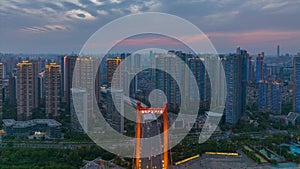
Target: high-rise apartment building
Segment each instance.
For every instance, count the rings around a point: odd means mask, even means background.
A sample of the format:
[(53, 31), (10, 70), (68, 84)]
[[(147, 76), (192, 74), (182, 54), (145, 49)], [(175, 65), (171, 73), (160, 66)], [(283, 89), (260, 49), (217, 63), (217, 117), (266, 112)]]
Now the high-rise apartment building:
[(122, 85), (120, 84), (121, 80), (122, 77), (121, 77), (121, 73), (117, 74), (120, 75), (119, 77), (114, 76), (115, 71), (116, 71), (118, 66), (119, 66), (122, 61), (119, 57), (114, 57), (116, 58), (107, 58), (107, 86), (110, 87), (111, 87), (111, 84), (113, 80), (113, 77), (117, 78), (115, 79), (117, 84), (114, 85), (118, 85), (113, 87), (121, 87)]
[(256, 82), (258, 85), (259, 81), (264, 80), (264, 55), (262, 54), (258, 54), (256, 58)]
[(0, 63), (0, 122), (2, 122), (2, 117), (3, 113), (2, 109), (3, 99), (3, 89), (2, 91), (3, 85), (3, 79), (4, 69), (4, 65), (1, 61)]
[(38, 66), (35, 61), (23, 61), (17, 64), (17, 74), (16, 72), (17, 78), (17, 120), (22, 121), (31, 119), (33, 111), (38, 107)]
[(108, 91), (107, 89), (106, 102), (106, 119), (112, 128), (121, 133), (124, 133), (124, 95), (123, 90), (115, 89), (109, 89)]
[[(209, 77), (204, 65), (205, 61), (205, 59), (203, 58), (199, 58), (193, 57), (195, 58), (188, 58), (188, 63), (189, 67), (193, 74), (198, 86), (200, 99), (200, 106), (203, 107), (208, 107), (210, 102), (211, 96), (211, 90), (210, 77)], [(193, 86), (191, 82), (189, 87), (191, 91), (190, 96), (191, 97), (195, 96), (192, 92), (196, 90), (194, 88), (197, 86)], [(194, 100), (198, 98), (193, 98)]]
[(270, 82), (262, 80), (262, 81), (259, 82), (258, 93), (258, 110), (262, 112), (270, 112), (276, 114), (281, 114), (282, 96), (282, 84), (279, 83), (275, 81), (274, 82)]
[(293, 98), (293, 111), (296, 113), (300, 113), (300, 56), (296, 56), (296, 58), (295, 56), (293, 60), (294, 72), (294, 78), (293, 95), (294, 93)]
[(9, 99), (9, 103), (10, 105), (14, 105), (16, 104), (17, 90), (17, 76), (16, 78), (15, 74), (11, 73), (10, 77), (9, 75), (8, 89)]
[(45, 83), (44, 72), (40, 72), (42, 73), (39, 73), (38, 80), (38, 97), (39, 105), (43, 105), (45, 101)]
[(246, 87), (247, 79), (246, 81), (247, 72), (247, 68), (246, 63), (249, 56), (249, 54), (244, 50), (240, 50), (239, 47), (236, 54), (231, 54), (227, 56), (222, 56), (222, 61), (225, 72), (226, 80), (227, 86), (226, 84), (227, 92), (225, 108), (225, 121), (226, 123), (231, 125), (235, 125), (243, 115), (245, 111), (246, 99)]
[(70, 103), (70, 96), (72, 85), (73, 70), (74, 70), (77, 58), (79, 57), (75, 55), (73, 56), (63, 56), (61, 62), (61, 72), (62, 74), (61, 81), (62, 79), (61, 83), (62, 87), (61, 88), (61, 95), (62, 101), (66, 102), (69, 109)]
[[(88, 128), (88, 102), (87, 91), (84, 89), (76, 88), (72, 88), (71, 91), (71, 127), (73, 131), (83, 133), (85, 129), (86, 131)], [(77, 109), (75, 109), (74, 105), (77, 105)]]
[(46, 110), (46, 114), (47, 118), (55, 119), (58, 120), (60, 115), (60, 106), (59, 108), (60, 103), (61, 81), (61, 67), (55, 63), (50, 63), (45, 66), (45, 75), (44, 73), (45, 81), (45, 99), (46, 107), (45, 105)]
[[(85, 120), (80, 124), (84, 124), (83, 129), (86, 130), (89, 128), (88, 124), (90, 124), (88, 121), (94, 120), (96, 115), (94, 111), (95, 110), (94, 106), (97, 106), (97, 102), (99, 95), (100, 88), (99, 87), (99, 81), (98, 60), (91, 57), (78, 57), (76, 60), (76, 65), (74, 71), (74, 73), (72, 79), (72, 91), (73, 97), (76, 95), (80, 96), (80, 98), (84, 97), (88, 98), (86, 100), (87, 107), (86, 108), (87, 110), (83, 116)], [(77, 119), (75, 111), (71, 111), (71, 123), (76, 123), (71, 126), (79, 126), (78, 122), (83, 119)], [(71, 103), (71, 110), (75, 110), (73, 107), (74, 103)], [(72, 128), (76, 131), (81, 131), (76, 128)], [(74, 97), (70, 100), (74, 101)], [(95, 99), (94, 101), (94, 97), (95, 95)], [(79, 92), (76, 91), (81, 91)], [(75, 93), (77, 92), (78, 94)]]
[(254, 79), (254, 67), (253, 63), (252, 56), (249, 56), (247, 63), (247, 79), (248, 83), (253, 83)]
[(141, 69), (141, 56), (142, 58), (141, 54), (134, 54), (134, 65), (135, 71), (137, 71)]
[[(185, 78), (184, 80), (185, 75), (185, 71), (183, 66), (180, 66), (180, 64), (178, 61), (179, 58), (176, 59), (176, 56), (172, 54), (158, 54), (156, 55), (155, 56), (155, 62), (156, 68), (162, 68), (166, 70), (164, 71), (160, 70), (156, 71), (155, 77), (155, 81), (156, 89), (162, 90), (167, 98), (168, 106), (169, 109), (173, 111), (177, 111), (180, 106), (181, 101), (180, 99), (185, 97), (181, 97), (181, 94), (185, 94), (184, 91), (180, 91), (179, 86), (180, 85), (184, 90), (184, 83), (186, 83)], [(174, 81), (176, 77), (182, 81)], [(163, 100), (162, 98), (158, 98), (157, 100)]]

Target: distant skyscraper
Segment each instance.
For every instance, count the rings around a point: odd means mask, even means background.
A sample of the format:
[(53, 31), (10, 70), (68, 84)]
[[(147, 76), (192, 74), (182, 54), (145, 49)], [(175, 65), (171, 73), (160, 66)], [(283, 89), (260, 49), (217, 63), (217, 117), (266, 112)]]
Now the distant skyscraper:
[[(108, 87), (111, 87), (112, 79), (113, 81), (113, 76), (117, 68), (120, 64), (122, 60), (120, 58), (116, 57), (117, 58), (107, 58), (107, 82)], [(121, 77), (120, 76), (119, 78), (115, 80), (119, 81), (117, 80), (122, 78)]]
[(3, 77), (4, 69), (4, 65), (1, 61), (0, 63), (0, 121), (2, 124), (2, 118), (3, 110), (2, 112), (3, 97), (3, 89), (2, 91), (3, 85)]
[(45, 79), (45, 89), (46, 95), (45, 99), (46, 105), (46, 112), (47, 118), (51, 118), (58, 120), (60, 115), (59, 110), (60, 110), (59, 103), (60, 105), (61, 80), (61, 67), (55, 63), (51, 63), (45, 66), (45, 75), (44, 73)]
[(277, 57), (281, 56), (280, 55), (280, 46), (278, 44), (277, 49)]
[(281, 114), (282, 96), (282, 84), (281, 84), (277, 82), (273, 82), (263, 81), (263, 80), (259, 82), (258, 95), (258, 107), (259, 111), (264, 112), (269, 112), (277, 114)]
[(227, 85), (227, 92), (225, 110), (225, 122), (228, 124), (235, 125), (243, 115), (245, 111), (246, 97), (246, 84), (247, 68), (246, 63), (247, 65), (247, 59), (249, 56), (247, 52), (248, 51), (238, 49), (236, 54), (231, 54), (222, 58), (223, 68), (224, 66)]
[(293, 95), (294, 93), (293, 100), (293, 111), (297, 113), (300, 113), (300, 55), (295, 57), (294, 58), (293, 62), (294, 68), (294, 80)]
[(262, 54), (258, 54), (256, 58), (256, 83), (259, 83), (259, 81), (264, 80), (264, 55)]
[(32, 117), (32, 113), (38, 106), (38, 71), (36, 62), (32, 61), (24, 61), (17, 64), (17, 120), (21, 121), (26, 120), (30, 120)]

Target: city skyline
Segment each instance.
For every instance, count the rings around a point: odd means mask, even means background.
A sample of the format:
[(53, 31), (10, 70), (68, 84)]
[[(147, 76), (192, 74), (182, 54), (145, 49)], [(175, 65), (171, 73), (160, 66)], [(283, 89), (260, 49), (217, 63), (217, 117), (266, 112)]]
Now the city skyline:
[(281, 54), (289, 53), (294, 54), (298, 53), (299, 49), (297, 45), (300, 41), (300, 35), (298, 18), (300, 2), (294, 1), (273, 0), (250, 2), (242, 2), (235, 0), (229, 0), (221, 2), (204, 0), (186, 2), (180, 1), (159, 1), (153, 0), (148, 2), (138, 1), (133, 1), (112, 0), (108, 1), (88, 0), (83, 0), (73, 1), (65, 0), (52, 2), (42, 1), (38, 3), (33, 3), (30, 1), (10, 1), (4, 0), (0, 8), (2, 40), (0, 40), (1, 52), (8, 53), (78, 53), (85, 42), (94, 32), (106, 24), (121, 16), (143, 12), (163, 12), (175, 15), (181, 17), (190, 21), (202, 30), (210, 39), (219, 53), (227, 53), (234, 50), (236, 46), (240, 46), (246, 49), (251, 53), (259, 53), (263, 51), (268, 55), (277, 55), (277, 45), (280, 45)]
[[(114, 74), (120, 63), (126, 63), (125, 69), (120, 68), (120, 74), (124, 74), (125, 80), (140, 68), (145, 68), (144, 56), (136, 52), (131, 59), (128, 53), (109, 55), (100, 66), (100, 72), (95, 70), (95, 61), (92, 57), (58, 56), (54, 59), (40, 58), (24, 58), (4, 56), (2, 72), (5, 72), (3, 87), (3, 119), (2, 123), (3, 151), (9, 144), (7, 139), (14, 141), (13, 147), (20, 149), (24, 147), (33, 148), (37, 147), (52, 151), (56, 148), (71, 149), (70, 153), (82, 149), (77, 147), (97, 144), (99, 148), (120, 156), (130, 155), (125, 165), (136, 169), (152, 167), (167, 168), (166, 166), (183, 166), (191, 162), (191, 168), (199, 168), (199, 161), (217, 158), (223, 159), (232, 156), (232, 162), (221, 162), (229, 168), (235, 166), (244, 166), (243, 168), (258, 166), (287, 165), (281, 159), (287, 160), (292, 167), (299, 166), (299, 155), (289, 156), (291, 150), (284, 148), (284, 155), (281, 154), (281, 145), (299, 145), (299, 113), (293, 110), (298, 101), (297, 82), (299, 76), (298, 63), (299, 56), (278, 57), (273, 59), (279, 59), (277, 64), (267, 62), (267, 58), (252, 70), (252, 59), (247, 51), (238, 47), (235, 52), (227, 55), (219, 55), (220, 63), (206, 55), (197, 55), (180, 51), (169, 50), (167, 54), (151, 51), (147, 53), (158, 68), (163, 68), (175, 78), (177, 85), (183, 86), (182, 90), (176, 88), (173, 80), (164, 73), (146, 69), (138, 75), (132, 86), (124, 85), (118, 90), (120, 77), (114, 82)], [(214, 65), (214, 72), (219, 72), (222, 64), (225, 72), (226, 84), (219, 83), (217, 91), (226, 90), (227, 95), (217, 95), (216, 105), (226, 97), (225, 109), (218, 117), (214, 111), (208, 111), (207, 107), (213, 105), (210, 99), (215, 95), (209, 84), (213, 85), (214, 80), (222, 78), (218, 75), (208, 76), (205, 70), (206, 65)], [(199, 89), (192, 85), (192, 81), (180, 64), (182, 60), (190, 67)], [(176, 109), (179, 96), (184, 99), (180, 101), (180, 109), (197, 112), (193, 118), (190, 114), (179, 115)], [(211, 130), (216, 134), (210, 135), (210, 141), (201, 143), (197, 141), (203, 133), (207, 135)], [(158, 89), (164, 90), (166, 102), (162, 112), (163, 95), (154, 96), (152, 92)], [(135, 138), (135, 142), (115, 138), (115, 133)], [(98, 106), (104, 119), (99, 119), (93, 106)], [(261, 81), (257, 82), (251, 76), (257, 73), (253, 70), (259, 71)], [(97, 73), (99, 79), (95, 79), (95, 85), (91, 79), (92, 72)], [(294, 57), (294, 66), (290, 67), (286, 61)], [(67, 142), (70, 138), (79, 142), (72, 146)], [(243, 141), (244, 135), (258, 141)], [(26, 165), (40, 165), (30, 159)], [(216, 168), (217, 164), (203, 162), (208, 166)], [(97, 104), (90, 101), (94, 92)], [(70, 165), (83, 166), (83, 163), (75, 163), (70, 161)], [(287, 140), (287, 130), (294, 135)], [(260, 161), (257, 156), (253, 156), (254, 151), (259, 151)], [(94, 157), (106, 157), (106, 154), (100, 153)], [(129, 95), (123, 92), (135, 88)], [(81, 142), (86, 137), (90, 137), (89, 142)], [(137, 138), (144, 138), (147, 142), (139, 142)], [(239, 161), (241, 157), (254, 160)], [(212, 123), (216, 123), (218, 127), (214, 130)], [(36, 84), (38, 82), (38, 91), (34, 91)], [(185, 98), (190, 101), (184, 106)], [(131, 118), (136, 114), (136, 122)], [(16, 98), (17, 106), (12, 102)], [(45, 138), (48, 144), (43, 144)], [(199, 108), (198, 112), (192, 108)], [(98, 137), (94, 137), (96, 133), (97, 129)], [(32, 138), (35, 143), (30, 144)], [(56, 156), (52, 161), (60, 158)], [(181, 80), (177, 77), (186, 77)], [(157, 100), (154, 103), (151, 97)], [(88, 158), (85, 154), (82, 159)], [(99, 144), (98, 139), (104, 144)], [(112, 85), (108, 85), (112, 79)], [(37, 107), (32, 105), (38, 103)], [(183, 134), (190, 131), (188, 135)], [(158, 139), (153, 140), (152, 136)], [(204, 127), (209, 124), (208, 128)]]
[(2, 0), (0, 4), (0, 139), (0, 168), (120, 168), (124, 169), (215, 168), (300, 168), (300, 21), (300, 0), (260, 0), (250, 1), (228, 0), (151, 0), (147, 1), (139, 0)]

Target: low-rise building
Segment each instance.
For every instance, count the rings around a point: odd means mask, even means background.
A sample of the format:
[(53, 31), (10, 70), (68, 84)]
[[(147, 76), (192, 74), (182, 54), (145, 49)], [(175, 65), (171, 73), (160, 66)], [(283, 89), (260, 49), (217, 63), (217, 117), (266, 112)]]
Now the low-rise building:
[(291, 112), (287, 115), (287, 117), (286, 118), (289, 124), (295, 125), (297, 120), (298, 118), (299, 120), (299, 115), (297, 113)]
[(35, 135), (39, 136), (40, 135), (44, 135), (46, 139), (48, 139), (61, 138), (62, 132), (61, 133), (61, 128), (62, 124), (53, 119), (37, 119), (25, 121), (16, 121), (13, 119), (5, 119), (1, 122), (3, 122), (3, 128), (5, 132), (5, 135), (9, 136), (22, 137), (30, 137)]
[(278, 122), (285, 125), (292, 124), (290, 125), (295, 125), (297, 121), (298, 118), (299, 120), (299, 115), (297, 113), (291, 112), (287, 115), (270, 115), (269, 117), (269, 121), (274, 122)]

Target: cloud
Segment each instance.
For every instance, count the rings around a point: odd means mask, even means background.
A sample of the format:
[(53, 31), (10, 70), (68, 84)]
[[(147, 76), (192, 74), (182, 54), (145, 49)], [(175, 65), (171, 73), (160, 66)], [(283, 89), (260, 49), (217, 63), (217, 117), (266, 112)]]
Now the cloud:
[[(138, 0), (129, 1), (121, 0), (59, 0), (55, 1), (43, 0), (1, 0), (0, 4), (0, 23), (1, 37), (0, 46), (3, 46), (3, 50), (8, 48), (15, 49), (24, 48), (14, 43), (17, 41), (21, 43), (22, 31), (43, 33), (47, 32), (56, 31), (55, 36), (50, 36), (54, 41), (47, 41), (47, 46), (52, 45), (57, 46), (57, 40), (54, 38), (70, 38), (61, 40), (62, 46), (70, 40), (78, 44), (82, 44), (95, 30), (116, 18), (132, 13), (151, 11), (163, 12), (171, 14), (187, 19), (197, 26), (205, 32), (212, 32), (208, 34), (211, 38), (221, 40), (216, 43), (226, 41), (220, 45), (227, 47), (233, 43), (239, 43), (249, 43), (258, 44), (265, 41), (272, 43), (272, 40), (277, 41), (281, 40), (286, 41), (290, 38), (290, 44), (296, 46), (295, 49), (299, 48), (296, 43), (292, 42), (296, 37), (299, 38), (298, 33), (291, 30), (299, 30), (300, 22), (298, 22), (300, 13), (300, 0), (263, 0), (251, 1), (229, 0), (191, 0), (187, 1), (183, 0), (148, 0), (150, 1)], [(33, 35), (27, 41), (35, 46), (41, 46), (41, 40), (37, 40)], [(67, 28), (59, 30), (51, 29), (45, 25), (61, 25)], [(192, 37), (186, 37), (188, 41), (199, 41), (203, 37), (194, 36)], [(83, 24), (87, 25), (85, 31), (81, 31), (81, 36), (76, 36), (81, 29)], [(267, 42), (260, 48), (266, 47)], [(283, 30), (287, 30), (285, 34)], [(68, 31), (67, 35), (64, 31)]]
[(115, 4), (119, 4), (123, 1), (119, 0), (110, 0), (111, 3)]
[(207, 22), (212, 23), (212, 21), (215, 25), (215, 23), (219, 24), (220, 23), (227, 22), (227, 21), (232, 19), (237, 16), (240, 12), (236, 10), (235, 11), (223, 12), (216, 13), (209, 15), (203, 17), (204, 21)]
[(233, 42), (237, 44), (246, 44), (255, 43), (260, 44), (258, 43), (268, 42), (285, 41), (291, 39), (297, 38), (300, 39), (300, 30), (252, 30), (253, 31), (237, 32), (216, 32), (208, 33), (209, 38), (225, 38), (229, 41)]
[(267, 4), (261, 8), (264, 10), (270, 10), (280, 8), (287, 5), (289, 3), (287, 2), (280, 2), (278, 3), (271, 3)]
[(82, 3), (78, 0), (65, 0), (63, 1), (68, 2), (82, 8), (86, 8), (87, 6), (87, 5)]
[[(185, 35), (178, 38), (181, 39), (185, 42), (192, 43), (200, 43), (208, 38), (215, 39), (222, 39), (233, 44), (233, 45), (237, 44), (241, 45), (250, 44), (256, 44), (268, 42), (273, 42), (284, 41), (296, 38), (300, 39), (300, 30), (294, 31), (296, 30), (251, 30), (253, 31), (235, 32), (211, 32), (206, 34)], [(149, 46), (158, 45), (156, 46), (165, 45), (182, 45), (181, 42), (171, 38), (165, 37), (139, 37), (137, 38), (127, 39), (116, 42), (118, 45), (125, 46)]]
[(265, 0), (261, 1), (245, 1), (241, 6), (241, 8), (247, 10), (251, 9), (257, 11), (257, 12), (261, 11), (264, 12), (268, 12), (271, 14), (278, 12), (278, 11), (282, 12), (291, 12), (288, 10), (295, 7), (299, 8), (300, 6), (300, 1), (290, 0)]
[(67, 30), (68, 30), (68, 27), (61, 25), (45, 25), (44, 27), (49, 30), (55, 31), (56, 30), (64, 30), (62, 31)]
[(183, 44), (178, 41), (171, 39), (167, 37), (143, 37), (145, 38), (141, 38), (125, 39), (118, 42), (117, 43), (118, 45), (123, 46), (145, 46), (162, 45), (178, 45)]
[(72, 19), (87, 20), (94, 20), (96, 19), (93, 15), (86, 11), (79, 9), (75, 10), (67, 11), (66, 13), (66, 17)]
[(111, 12), (114, 13), (120, 14), (124, 14), (124, 11), (122, 9), (118, 8), (111, 8)]
[(97, 10), (97, 14), (102, 15), (108, 15), (108, 12), (104, 10)]
[[(251, 44), (255, 43), (257, 44), (266, 42), (270, 42), (285, 41), (291, 39), (296, 38), (300, 39), (300, 31), (290, 30), (251, 30), (253, 31), (235, 32), (211, 32), (206, 34), (187, 35), (178, 37), (186, 42), (191, 43), (199, 43), (207, 39), (207, 37), (212, 38), (225, 39), (230, 42), (234, 44)], [(178, 41), (171, 38), (165, 37), (146, 37), (144, 38), (127, 39), (117, 42), (123, 46), (146, 46), (155, 44), (158, 45), (162, 44), (169, 45), (178, 45), (183, 44)]]
[(46, 25), (42, 26), (35, 26), (25, 27), (20, 30), (22, 31), (36, 33), (42, 33), (54, 31), (65, 31), (69, 29), (68, 27), (61, 25)]
[(43, 7), (45, 8), (37, 9), (31, 9), (25, 8), (21, 10), (26, 14), (32, 15), (47, 16), (51, 16), (57, 13), (54, 9), (47, 7)]
[(130, 4), (128, 8), (129, 12), (132, 13), (139, 13), (145, 11), (156, 11), (161, 5), (161, 3), (160, 2), (155, 0), (150, 0), (152, 1), (147, 1), (143, 3), (134, 4)]
[(90, 0), (92, 3), (98, 6), (104, 5), (105, 3), (101, 1), (97, 0)]
[(160, 6), (161, 7), (162, 4), (158, 1), (157, 1), (151, 0), (153, 1), (148, 1), (144, 2), (144, 6), (150, 10), (151, 11), (157, 10)]
[(141, 12), (142, 6), (136, 5), (130, 5), (129, 7), (129, 11), (132, 13), (137, 13)]

